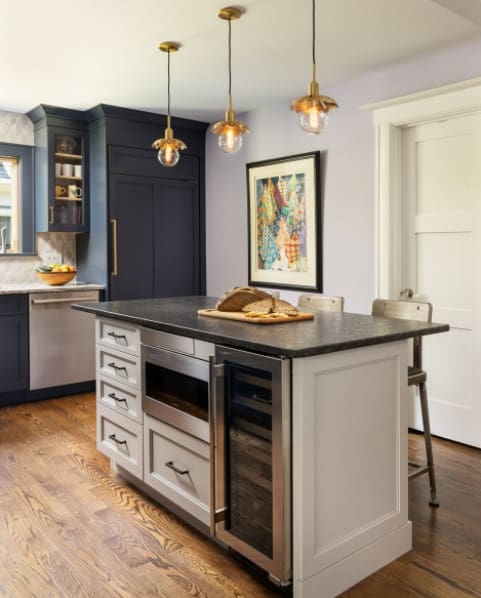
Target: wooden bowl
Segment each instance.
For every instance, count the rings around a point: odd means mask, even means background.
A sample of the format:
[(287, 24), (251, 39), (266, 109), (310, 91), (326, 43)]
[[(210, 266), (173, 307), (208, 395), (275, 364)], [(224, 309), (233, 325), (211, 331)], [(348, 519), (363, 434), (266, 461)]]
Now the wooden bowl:
[(45, 283), (49, 285), (61, 285), (65, 284), (73, 279), (78, 271), (70, 272), (36, 272), (36, 273), (40, 280)]

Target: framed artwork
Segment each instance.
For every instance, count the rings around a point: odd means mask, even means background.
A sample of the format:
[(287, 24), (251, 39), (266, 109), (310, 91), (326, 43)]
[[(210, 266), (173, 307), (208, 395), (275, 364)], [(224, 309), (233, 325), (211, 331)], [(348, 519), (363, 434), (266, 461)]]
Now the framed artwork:
[(249, 263), (249, 284), (270, 287), (282, 287), (296, 290), (310, 290), (322, 293), (321, 248), (320, 167), (320, 152), (313, 152), (247, 164)]

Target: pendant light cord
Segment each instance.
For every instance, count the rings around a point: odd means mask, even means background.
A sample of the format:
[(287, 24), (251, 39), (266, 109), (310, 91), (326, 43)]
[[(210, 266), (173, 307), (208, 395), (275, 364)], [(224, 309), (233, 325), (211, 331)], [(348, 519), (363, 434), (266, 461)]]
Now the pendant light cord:
[(315, 18), (316, 14), (315, 5), (315, 0), (312, 0), (312, 57), (313, 65), (317, 64), (316, 63), (315, 50)]
[(231, 94), (231, 89), (232, 85), (231, 83), (232, 75), (231, 70), (232, 72), (231, 65), (231, 21), (229, 18), (228, 23), (228, 66), (229, 86), (228, 91), (229, 97)]
[(168, 115), (170, 118), (170, 58), (171, 52), (169, 51), (167, 52), (168, 56)]

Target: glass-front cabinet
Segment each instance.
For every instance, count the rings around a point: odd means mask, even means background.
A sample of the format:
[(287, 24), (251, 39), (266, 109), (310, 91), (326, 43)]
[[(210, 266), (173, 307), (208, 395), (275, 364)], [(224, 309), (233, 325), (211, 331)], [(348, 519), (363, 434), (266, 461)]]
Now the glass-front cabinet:
[(89, 224), (88, 127), (81, 112), (42, 105), (27, 114), (34, 123), (35, 140), (35, 232), (88, 232)]
[(55, 133), (53, 141), (54, 149), (54, 179), (53, 200), (49, 205), (49, 225), (57, 227), (84, 227), (84, 202), (87, 189), (84, 184), (84, 157), (86, 149), (84, 136), (78, 135), (68, 135)]

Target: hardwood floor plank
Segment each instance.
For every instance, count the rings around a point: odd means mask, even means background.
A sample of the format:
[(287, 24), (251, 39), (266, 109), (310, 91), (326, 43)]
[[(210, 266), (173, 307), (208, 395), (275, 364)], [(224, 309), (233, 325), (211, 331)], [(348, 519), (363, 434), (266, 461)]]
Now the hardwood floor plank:
[[(279, 598), (287, 595), (266, 582), (257, 571), (234, 558), (216, 544), (153, 501), (110, 470), (109, 461), (97, 451), (95, 444), (95, 397), (92, 393), (0, 409), (0, 595), (9, 598), (47, 597), (132, 598), (150, 597), (171, 598)], [(434, 438), (435, 458), (440, 509), (431, 509), (428, 504), (429, 490), (425, 476), (410, 481), (410, 518), (413, 522), (414, 540), (413, 550), (341, 595), (350, 598), (379, 598), (430, 597), (434, 598), (481, 597), (481, 451)], [(409, 438), (410, 459), (424, 460), (422, 436), (412, 433)]]

